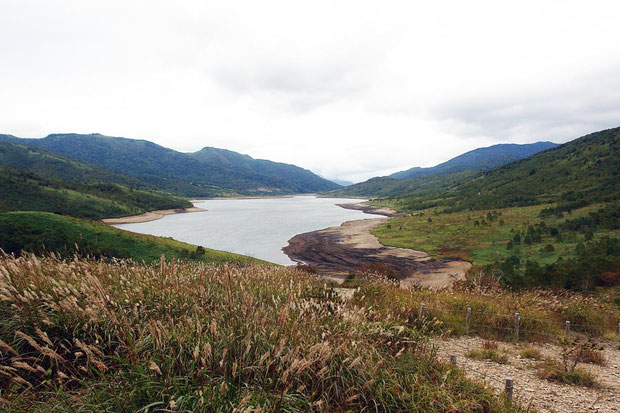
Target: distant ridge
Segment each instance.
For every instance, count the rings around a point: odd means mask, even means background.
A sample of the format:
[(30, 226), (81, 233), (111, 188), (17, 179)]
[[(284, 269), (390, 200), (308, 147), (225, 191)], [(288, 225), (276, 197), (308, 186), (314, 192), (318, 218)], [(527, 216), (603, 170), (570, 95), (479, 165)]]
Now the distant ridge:
[(558, 144), (546, 141), (529, 144), (500, 144), (476, 149), (465, 153), (433, 167), (425, 168), (415, 167), (408, 170), (394, 173), (389, 176), (396, 179), (402, 179), (459, 172), (470, 170), (482, 170), (489, 169), (509, 163), (558, 146)]
[(292, 165), (256, 159), (229, 150), (206, 147), (196, 153), (183, 153), (166, 148), (149, 141), (106, 136), (99, 134), (52, 134), (40, 139), (23, 139), (8, 135), (0, 135), (0, 141), (29, 145), (104, 168), (110, 171), (130, 176), (153, 187), (179, 195), (192, 197), (205, 196), (218, 196), (236, 194), (265, 194), (308, 193), (338, 189), (340, 186), (316, 175), (308, 170)]

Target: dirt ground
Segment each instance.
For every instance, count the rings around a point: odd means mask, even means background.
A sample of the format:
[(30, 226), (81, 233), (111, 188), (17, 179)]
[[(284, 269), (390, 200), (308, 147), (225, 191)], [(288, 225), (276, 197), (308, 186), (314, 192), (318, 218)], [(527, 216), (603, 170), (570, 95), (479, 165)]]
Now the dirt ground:
[(459, 338), (437, 339), (434, 342), (438, 349), (438, 359), (448, 361), (451, 355), (457, 355), (457, 364), (473, 379), (481, 380), (499, 392), (504, 392), (506, 376), (514, 379), (514, 398), (524, 407), (543, 412), (620, 412), (620, 350), (617, 342), (600, 342), (606, 361), (606, 366), (580, 363), (579, 366), (593, 373), (600, 382), (600, 388), (589, 388), (555, 383), (539, 378), (536, 374), (536, 360), (522, 358), (519, 354), (523, 348), (530, 346), (539, 350), (543, 356), (559, 360), (561, 359), (561, 349), (558, 345), (542, 343), (526, 344), (498, 343), (499, 351), (508, 356), (508, 364), (499, 364), (494, 362), (469, 359), (465, 355), (469, 350), (482, 348), (483, 339), (476, 337), (457, 337)]
[(320, 275), (343, 280), (349, 274), (364, 264), (379, 264), (389, 266), (398, 276), (403, 287), (415, 285), (434, 289), (449, 287), (457, 280), (463, 279), (465, 273), (471, 266), (469, 262), (458, 260), (432, 260), (427, 253), (408, 249), (383, 246), (371, 232), (371, 229), (386, 222), (388, 218), (376, 218), (346, 222), (339, 226), (297, 235), (290, 240), (288, 246), (282, 249), (292, 260), (315, 267)]

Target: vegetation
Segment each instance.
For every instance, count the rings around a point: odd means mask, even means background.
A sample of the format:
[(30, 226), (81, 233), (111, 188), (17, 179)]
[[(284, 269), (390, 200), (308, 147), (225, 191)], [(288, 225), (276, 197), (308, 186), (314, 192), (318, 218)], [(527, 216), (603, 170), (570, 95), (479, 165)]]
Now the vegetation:
[(518, 354), (523, 358), (528, 359), (541, 360), (543, 357), (542, 353), (538, 349), (531, 347), (526, 347)]
[(133, 233), (121, 230), (92, 221), (41, 212), (11, 212), (0, 214), (0, 249), (10, 254), (20, 254), (25, 251), (40, 254), (54, 252), (60, 256), (70, 258), (75, 255), (111, 258), (129, 258), (139, 261), (153, 262), (158, 260), (163, 256), (167, 259), (182, 258), (210, 262), (261, 263), (261, 261), (240, 255), (195, 246), (171, 239)]
[(593, 205), (558, 214), (547, 213), (551, 209), (543, 205), (492, 210), (440, 213), (435, 210), (427, 210), (413, 216), (393, 218), (390, 222), (372, 231), (384, 245), (423, 250), (436, 257), (461, 258), (487, 270), (508, 285), (515, 287), (551, 286), (574, 289), (589, 289), (599, 286), (617, 285), (620, 281), (618, 270), (620, 266), (620, 203)]
[[(567, 291), (555, 291), (539, 289), (530, 289), (517, 291), (509, 290), (497, 283), (489, 285), (483, 272), (478, 276), (471, 271), (468, 280), (455, 285), (452, 291), (432, 291), (424, 289), (401, 289), (397, 282), (369, 277), (358, 280), (358, 288), (350, 301), (357, 306), (372, 308), (372, 317), (376, 320), (389, 320), (407, 325), (429, 324), (435, 333), (461, 335), (467, 333), (489, 339), (512, 341), (516, 339), (514, 327), (515, 323), (514, 315), (517, 311), (520, 315), (519, 340), (534, 341), (548, 341), (563, 337), (565, 320), (571, 321), (571, 330), (594, 336), (617, 338), (617, 321), (620, 317), (620, 287), (612, 288), (600, 296)], [(467, 308), (472, 308), (468, 331), (465, 324)], [(421, 318), (420, 309), (424, 302), (425, 308)]]
[(470, 210), (481, 210), (514, 206), (525, 206), (552, 203), (584, 206), (601, 202), (611, 202), (620, 199), (619, 171), (617, 166), (620, 162), (620, 127), (594, 133), (518, 161), (483, 172), (472, 170), (452, 172), (442, 175), (432, 175), (401, 180), (390, 178), (374, 178), (364, 183), (351, 186), (336, 192), (342, 195), (355, 195), (394, 200), (401, 210), (414, 211), (437, 207), (446, 212)]
[(20, 258), (0, 258), (0, 314), (3, 321), (0, 325), (0, 400), (3, 411), (109, 411), (120, 412), (156, 409), (164, 411), (223, 411), (257, 409), (272, 411), (412, 411), (427, 412), (470, 411), (517, 412), (521, 408), (466, 378), (461, 370), (437, 361), (423, 326), (375, 316), (373, 309), (329, 298), (328, 290), (314, 277), (293, 269), (261, 266), (215, 266), (185, 261), (149, 266), (137, 265), (130, 261), (100, 262), (76, 260), (64, 261), (27, 255)]
[(72, 134), (54, 134), (42, 139), (22, 139), (0, 134), (0, 141), (23, 145), (40, 149), (94, 165), (119, 174), (127, 175), (152, 187), (183, 196), (218, 196), (236, 194), (270, 194), (318, 192), (336, 189), (340, 186), (318, 176), (307, 170), (291, 165), (262, 160), (255, 160), (248, 156), (217, 148), (207, 148), (192, 154), (181, 153), (155, 144), (149, 141), (110, 137), (97, 134), (86, 135)]
[(418, 167), (395, 173), (389, 176), (393, 178), (400, 179), (413, 178), (430, 175), (440, 175), (451, 173), (466, 171), (477, 171), (489, 169), (507, 164), (525, 158), (542, 151), (558, 146), (557, 144), (550, 142), (539, 142), (530, 144), (499, 144), (488, 147), (475, 149), (447, 161), (436, 166), (428, 168), (422, 168)]
[(13, 211), (45, 211), (85, 218), (91, 218), (96, 219), (132, 215), (152, 210), (185, 208), (192, 207), (191, 203), (185, 199), (167, 194), (140, 189), (135, 189), (115, 183), (72, 182), (46, 179), (33, 174), (0, 167), (0, 191), (3, 195), (0, 201), (0, 212)]
[(600, 385), (592, 373), (584, 369), (577, 367), (567, 370), (563, 365), (563, 364), (555, 360), (546, 360), (540, 364), (537, 372), (538, 376), (549, 381), (571, 385), (577, 385), (585, 387), (597, 387)]
[(556, 360), (547, 359), (539, 364), (537, 374), (542, 378), (559, 383), (573, 385), (578, 385), (586, 387), (598, 387), (600, 384), (592, 373), (579, 367), (578, 364), (588, 359), (593, 354), (597, 355), (596, 360), (602, 363), (605, 359), (599, 358), (602, 356), (595, 349), (591, 340), (581, 341), (578, 339), (570, 340), (566, 338), (560, 341), (563, 347), (561, 362)]

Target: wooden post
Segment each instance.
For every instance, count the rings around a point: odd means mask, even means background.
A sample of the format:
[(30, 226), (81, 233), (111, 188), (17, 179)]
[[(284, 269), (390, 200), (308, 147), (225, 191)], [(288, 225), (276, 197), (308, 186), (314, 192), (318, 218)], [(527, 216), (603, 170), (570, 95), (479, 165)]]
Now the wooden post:
[(513, 397), (513, 393), (514, 385), (513, 378), (509, 377), (508, 376), (505, 380), (505, 393), (508, 400), (509, 401), (511, 401)]
[(457, 364), (457, 356), (455, 355), (450, 355), (450, 361), (451, 365), (456, 366)]
[(469, 329), (470, 320), (471, 312), (471, 308), (467, 308), (465, 327), (466, 331), (465, 330), (465, 335), (468, 335)]
[(567, 320), (565, 323), (565, 334), (568, 336), (570, 332), (570, 321)]
[(516, 312), (515, 315), (515, 335), (516, 341), (519, 341), (519, 330), (520, 320), (520, 316), (518, 312)]
[(419, 319), (421, 319), (422, 318), (424, 314), (425, 304), (423, 303), (421, 303), (419, 313)]

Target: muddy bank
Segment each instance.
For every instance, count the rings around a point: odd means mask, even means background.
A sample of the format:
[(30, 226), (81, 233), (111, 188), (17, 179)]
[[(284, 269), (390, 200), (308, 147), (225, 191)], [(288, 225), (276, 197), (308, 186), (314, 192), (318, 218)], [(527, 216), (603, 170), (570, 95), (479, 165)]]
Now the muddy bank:
[(403, 212), (399, 212), (387, 207), (381, 206), (377, 206), (367, 205), (363, 203), (349, 203), (345, 204), (335, 204), (341, 208), (361, 211), (370, 214), (379, 215), (383, 215), (389, 217), (408, 216), (409, 214)]
[(206, 211), (206, 209), (195, 207), (185, 208), (164, 210), (160, 210), (152, 211), (141, 214), (124, 217), (103, 219), (101, 221), (109, 225), (113, 225), (133, 223), (139, 223), (148, 222), (163, 218), (166, 214), (167, 215), (178, 213), (201, 212)]
[(431, 288), (441, 288), (448, 287), (458, 280), (463, 278), (466, 271), (471, 267), (470, 263), (459, 260), (433, 260), (424, 252), (408, 249), (383, 246), (369, 230), (386, 222), (387, 217), (354, 221), (348, 221), (338, 227), (333, 227), (297, 235), (290, 240), (288, 245), (282, 249), (292, 260), (315, 267), (318, 273), (329, 278), (343, 279), (362, 265), (387, 265), (400, 278), (402, 287), (416, 285)]

